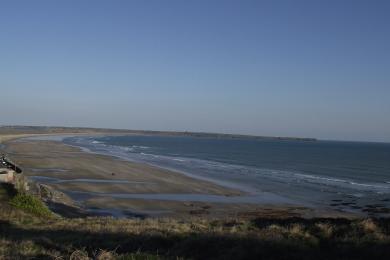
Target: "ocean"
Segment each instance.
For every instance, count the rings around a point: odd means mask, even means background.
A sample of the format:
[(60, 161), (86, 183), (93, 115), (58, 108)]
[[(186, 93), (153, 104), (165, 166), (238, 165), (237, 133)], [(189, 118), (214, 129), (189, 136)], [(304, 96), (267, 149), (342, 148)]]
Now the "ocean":
[(66, 144), (81, 147), (91, 152), (115, 156), (127, 160), (149, 164), (168, 169), (174, 170), (193, 177), (211, 181), (224, 186), (239, 189), (251, 195), (261, 194), (265, 192), (273, 194), (291, 203), (312, 207), (320, 207), (371, 215), (390, 214), (390, 144), (382, 143), (347, 142), (325, 141), (306, 141), (263, 139), (259, 140), (249, 139), (234, 139), (168, 136), (152, 136), (130, 135), (132, 136), (68, 137), (63, 140)]

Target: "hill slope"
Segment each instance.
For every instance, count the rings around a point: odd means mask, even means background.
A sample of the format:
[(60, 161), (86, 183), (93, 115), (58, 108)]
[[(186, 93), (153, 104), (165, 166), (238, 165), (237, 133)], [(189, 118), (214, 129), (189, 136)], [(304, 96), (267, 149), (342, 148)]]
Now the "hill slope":
[(98, 217), (92, 218), (66, 219), (58, 216), (39, 216), (33, 211), (26, 211), (14, 207), (9, 204), (18, 192), (8, 185), (0, 185), (0, 259), (24, 259), (28, 258), (49, 259), (57, 258), (72, 259), (263, 259), (388, 259), (390, 255), (390, 220), (306, 219), (271, 214), (249, 219), (212, 220), (192, 219), (184, 222), (173, 219), (118, 219)]

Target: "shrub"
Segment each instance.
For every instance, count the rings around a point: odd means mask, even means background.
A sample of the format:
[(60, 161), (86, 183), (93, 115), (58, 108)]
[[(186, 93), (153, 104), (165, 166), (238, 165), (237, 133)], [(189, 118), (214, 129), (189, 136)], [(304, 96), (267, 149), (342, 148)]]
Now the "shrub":
[(35, 215), (42, 217), (48, 217), (53, 216), (51, 212), (43, 202), (37, 198), (31, 195), (24, 193), (19, 193), (11, 199), (10, 202), (11, 205), (17, 208), (19, 208)]

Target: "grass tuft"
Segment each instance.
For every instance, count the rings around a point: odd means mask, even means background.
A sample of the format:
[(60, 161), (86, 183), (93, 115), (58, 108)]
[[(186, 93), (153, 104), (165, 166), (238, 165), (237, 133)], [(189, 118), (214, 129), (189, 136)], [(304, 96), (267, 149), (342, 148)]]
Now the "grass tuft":
[(10, 201), (10, 204), (15, 207), (40, 217), (51, 217), (52, 213), (43, 202), (39, 199), (31, 195), (23, 193), (19, 193), (13, 197)]

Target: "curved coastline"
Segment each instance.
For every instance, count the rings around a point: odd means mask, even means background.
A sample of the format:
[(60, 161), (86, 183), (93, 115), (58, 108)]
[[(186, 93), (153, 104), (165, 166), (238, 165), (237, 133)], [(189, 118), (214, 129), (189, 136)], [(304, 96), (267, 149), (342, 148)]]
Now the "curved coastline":
[[(51, 136), (52, 141), (37, 140), (33, 139), (45, 139), (40, 136), (15, 138), (6, 142), (6, 149), (25, 170), (25, 176), (38, 176), (59, 179), (59, 183), (48, 183), (41, 179), (36, 181), (41, 184), (47, 185), (56, 190), (65, 194), (88, 213), (92, 215), (111, 212), (113, 216), (123, 216), (118, 211), (134, 211), (138, 214), (145, 213), (145, 215), (187, 215), (191, 212), (202, 212), (207, 215), (213, 215), (213, 211), (235, 214), (239, 211), (248, 211), (252, 206), (244, 201), (234, 202), (234, 196), (244, 195), (241, 191), (228, 188), (205, 181), (192, 178), (179, 173), (159, 168), (153, 166), (126, 161), (110, 156), (88, 153), (78, 148), (72, 147), (60, 142), (61, 136)], [(284, 207), (287, 203), (277, 203), (277, 199), (268, 197), (264, 194), (257, 198), (260, 204), (277, 204)], [(75, 196), (69, 196), (70, 192), (74, 190), (91, 194), (100, 192), (99, 196), (91, 196), (87, 199)], [(112, 196), (113, 193), (130, 194), (129, 196)], [(169, 199), (165, 194), (174, 194)], [(223, 198), (232, 198), (231, 203)], [(109, 204), (99, 201), (110, 200)], [(191, 195), (196, 199), (198, 194), (198, 199), (191, 200)], [(122, 183), (124, 179), (130, 183)], [(254, 200), (251, 196), (247, 201)], [(193, 210), (200, 207), (201, 211)], [(90, 183), (88, 179), (94, 179)], [(141, 194), (145, 194), (143, 199)], [(177, 196), (176, 201), (173, 196)], [(219, 203), (224, 199), (224, 203)], [(154, 184), (150, 183), (154, 180)]]
[[(156, 165), (134, 162), (108, 154), (100, 154), (78, 146), (71, 146), (62, 142), (65, 137), (80, 136), (80, 134), (62, 134), (31, 136), (23, 136), (15, 140), (7, 142), (11, 149), (17, 148), (12, 156), (21, 157), (16, 159), (28, 170), (26, 174), (38, 183), (49, 186), (67, 196), (67, 201), (72, 200), (72, 204), (84, 210), (83, 214), (105, 214), (120, 217), (127, 216), (130, 212), (147, 216), (180, 216), (187, 215), (194, 211), (193, 206), (202, 210), (196, 212), (202, 212), (208, 216), (232, 214), (270, 207), (275, 208), (305, 208), (304, 214), (312, 215), (314, 211), (334, 215), (343, 214), (356, 215), (356, 212), (341, 212), (330, 207), (317, 207), (302, 203), (271, 193), (264, 192), (250, 193), (246, 190), (235, 189), (207, 179), (196, 178), (176, 170), (165, 169)], [(88, 133), (81, 136), (90, 137), (112, 135), (99, 133), (95, 134)], [(146, 173), (150, 175), (146, 181), (138, 178)], [(32, 147), (38, 143), (41, 150), (36, 150)], [(128, 176), (135, 168), (138, 174)], [(65, 165), (77, 165), (76, 169)], [(109, 167), (102, 167), (101, 162)], [(157, 182), (150, 180), (157, 177)], [(110, 166), (117, 169), (111, 170)], [(128, 165), (121, 170), (124, 165)]]

